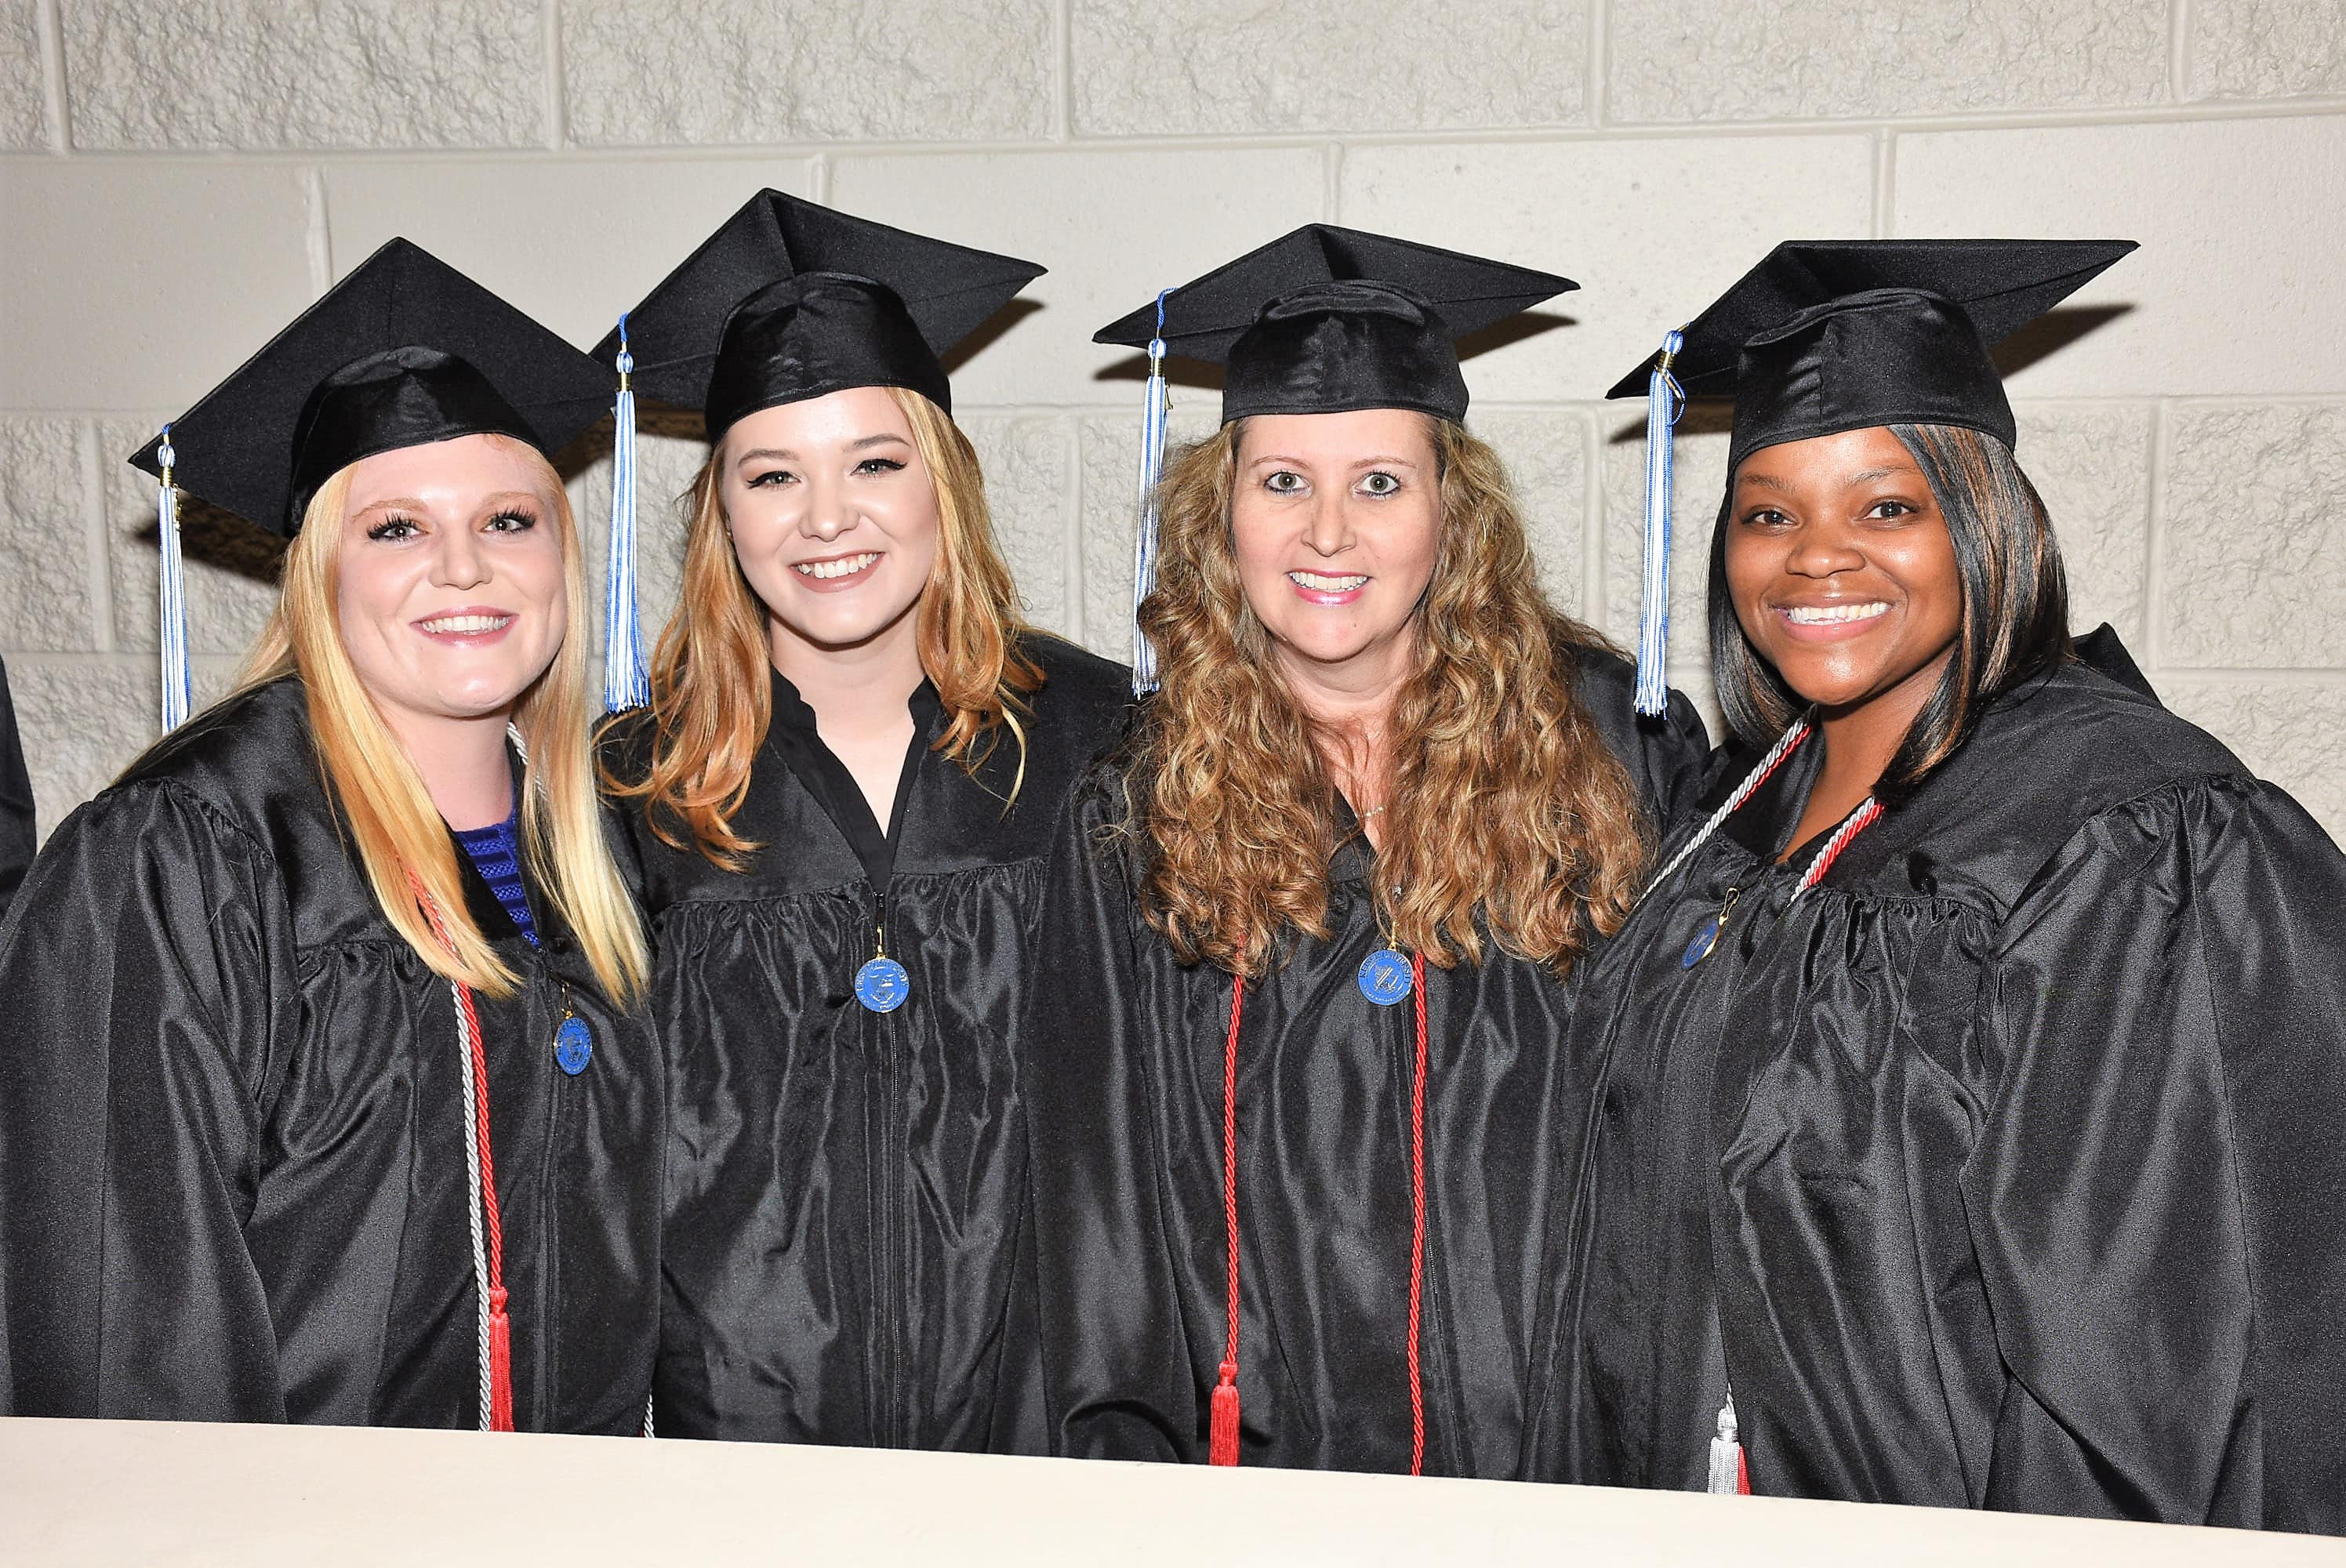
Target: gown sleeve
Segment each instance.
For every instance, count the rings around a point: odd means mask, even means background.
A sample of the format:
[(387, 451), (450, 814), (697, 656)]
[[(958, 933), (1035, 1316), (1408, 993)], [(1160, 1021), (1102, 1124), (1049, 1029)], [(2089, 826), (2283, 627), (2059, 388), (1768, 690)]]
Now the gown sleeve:
[(2346, 1531), (2346, 859), (2284, 792), (2248, 779), (2220, 779), (2175, 786), (2096, 817), (2044, 868), (2006, 921), (1980, 1028), (1990, 1098), (1962, 1187), (2006, 1377), (1986, 1472), (1989, 1507), (2331, 1532)]
[(299, 1019), (287, 918), (267, 853), (199, 801), (149, 782), (111, 791), (61, 825), (21, 891), (27, 908), (0, 941), (0, 1296), (6, 1316), (0, 1407), (19, 1415), (256, 1420), (285, 1419), (270, 1310), (242, 1233), (254, 1204), (264, 1105), (258, 1088)]
[(1140, 926), (1124, 854), (1096, 840), (1114, 818), (1106, 790), (1086, 788), (1063, 816), (1050, 860), (1036, 950), (1056, 972), (1035, 987), (1021, 1081), (1030, 1128), (1032, 1231), (1050, 1451), (1064, 1457), (1178, 1461), (1191, 1459), (1204, 1428), (1182, 1329), (1176, 1277), (1160, 1207), (1160, 1137), (1151, 1106)]
[(33, 859), (36, 848), (35, 805), (22, 750), (4, 665), (0, 665), (0, 921), (5, 920), (13, 897)]
[(1704, 723), (1690, 699), (1673, 687), (1668, 692), (1665, 715), (1637, 722), (1637, 758), (1632, 770), (1664, 830), (1682, 820), (1703, 797), (1709, 782), (1713, 754)]

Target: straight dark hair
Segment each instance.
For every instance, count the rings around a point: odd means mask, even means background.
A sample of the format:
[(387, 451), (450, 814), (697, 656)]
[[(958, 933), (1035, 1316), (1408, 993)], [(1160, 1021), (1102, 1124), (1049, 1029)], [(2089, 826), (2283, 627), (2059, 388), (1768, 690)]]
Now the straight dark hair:
[[(1913, 457), (1938, 504), (1953, 543), (1962, 596), (1962, 615), (1953, 657), (1876, 785), (1875, 795), (1887, 806), (1904, 799), (1965, 742), (1986, 702), (2026, 677), (2071, 657), (2066, 575), (2048, 514), (2036, 490), (2001, 439), (1961, 426), (1901, 424), (1887, 427)], [(1807, 707), (1755, 650), (1740, 626), (1727, 586), (1723, 558), (1732, 502), (1732, 474), (1711, 541), (1708, 616), (1715, 682), (1724, 718), (1740, 740), (1757, 748), (1771, 743)]]

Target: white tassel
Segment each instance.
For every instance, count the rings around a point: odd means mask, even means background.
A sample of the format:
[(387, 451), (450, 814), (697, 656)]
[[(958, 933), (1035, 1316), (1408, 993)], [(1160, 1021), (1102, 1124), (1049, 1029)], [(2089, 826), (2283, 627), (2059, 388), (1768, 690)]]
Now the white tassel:
[(1158, 333), (1148, 345), (1149, 372), (1146, 387), (1138, 479), (1138, 509), (1135, 549), (1132, 688), (1136, 697), (1156, 690), (1158, 684), (1156, 652), (1138, 625), (1139, 607), (1155, 586), (1158, 522), (1156, 494), (1165, 455), (1169, 395), (1161, 366), (1167, 348), (1162, 338), (1165, 297), (1169, 289), (1158, 296)]
[(1709, 1443), (1708, 1479), (1707, 1490), (1710, 1495), (1741, 1495), (1742, 1451), (1739, 1438), (1738, 1420), (1730, 1392), (1718, 1415), (1717, 1434)]
[(604, 699), (607, 712), (644, 706), (650, 697), (638, 612), (635, 398), (629, 382), (633, 367), (623, 314), (619, 323), (620, 348), (615, 362), (619, 382), (616, 401), (607, 570), (604, 681)]
[(1682, 331), (1668, 331), (1649, 377), (1647, 435), (1647, 482), (1643, 538), (1644, 558), (1634, 703), (1637, 714), (1651, 717), (1666, 713), (1668, 691), (1665, 666), (1668, 631), (1672, 491), (1672, 433), (1686, 400), (1670, 370), (1683, 341)]
[(170, 425), (165, 425), (158, 455), (160, 472), (158, 497), (158, 523), (160, 551), (158, 647), (160, 664), (162, 728), (167, 734), (186, 720), (192, 707), (181, 539), (173, 475), (176, 454), (170, 441)]

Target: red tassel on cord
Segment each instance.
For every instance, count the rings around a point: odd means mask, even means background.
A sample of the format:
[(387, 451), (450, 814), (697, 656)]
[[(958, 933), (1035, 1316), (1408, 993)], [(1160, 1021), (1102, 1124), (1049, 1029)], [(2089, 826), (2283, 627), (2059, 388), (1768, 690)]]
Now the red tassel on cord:
[(1239, 1462), (1239, 1397), (1235, 1380), (1238, 1369), (1240, 1305), (1239, 1243), (1237, 1194), (1237, 1056), (1243, 1007), (1243, 975), (1234, 976), (1230, 1019), (1225, 1054), (1223, 1148), (1225, 1215), (1227, 1248), (1226, 1269), (1227, 1349), (1210, 1400), (1209, 1463), (1234, 1467)]
[[(494, 1164), (485, 1047), (472, 987), (460, 982), (452, 982), (472, 1076), (488, 1269), (489, 1331), (489, 1431), (509, 1432), (515, 1431), (510, 1319), (502, 1271), (502, 1228)], [(453, 958), (455, 949), (439, 909), (412, 869), (407, 874), (412, 891), (440, 944)]]
[(1738, 1495), (1751, 1495), (1752, 1492), (1748, 1465), (1748, 1451), (1739, 1446), (1738, 1458)]
[(1209, 1464), (1235, 1467), (1239, 1461), (1239, 1419), (1240, 1400), (1235, 1383), (1236, 1365), (1226, 1360), (1220, 1367), (1220, 1379), (1210, 1398)]
[(507, 1292), (500, 1286), (490, 1291), (490, 1353), (491, 1395), (490, 1431), (507, 1432), (515, 1431), (511, 1368), (511, 1324), (506, 1309)]

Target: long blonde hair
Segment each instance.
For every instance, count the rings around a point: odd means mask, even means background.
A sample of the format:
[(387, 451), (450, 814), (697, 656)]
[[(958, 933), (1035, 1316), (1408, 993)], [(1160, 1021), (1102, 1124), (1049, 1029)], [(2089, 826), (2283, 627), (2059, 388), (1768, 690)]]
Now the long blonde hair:
[[(290, 675), (301, 677), (321, 769), (339, 803), (375, 901), (395, 931), (436, 973), (496, 997), (510, 995), (519, 983), (469, 914), (454, 846), (420, 773), (360, 680), (342, 640), (335, 580), (352, 467), (333, 474), (311, 499), (284, 561), (280, 598), (239, 678), (240, 691)], [(512, 717), (527, 753), (520, 792), (522, 847), (538, 886), (553, 901), (607, 995), (625, 1005), (642, 991), (648, 958), (636, 909), (611, 856), (595, 787), (586, 695), (586, 668), (592, 636), (582, 555), (567, 495), (550, 464), (529, 445), (496, 436), (536, 469), (562, 547), (568, 610), (564, 640), (551, 666), (522, 694)], [(417, 899), (415, 884), (436, 908), (449, 941), (444, 948)]]
[[(1458, 423), (1427, 420), (1439, 466), (1440, 532), (1436, 565), (1418, 614), (1413, 658), (1389, 719), (1388, 827), (1375, 858), (1374, 893), (1393, 941), (1440, 966), (1482, 961), (1485, 935), (1504, 952), (1565, 972), (1596, 932), (1611, 932), (1627, 914), (1647, 848), (1645, 820), (1630, 781), (1574, 692), (1575, 653), (1605, 647), (1600, 636), (1556, 611), (1541, 597), (1524, 527), (1500, 459)], [(1158, 649), (1162, 683), (1133, 741), (1135, 790), (1127, 830), (1143, 852), (1143, 913), (1182, 958), (1251, 976), (1266, 972), (1292, 932), (1327, 936), (1328, 863), (1338, 843), (1337, 792), (1322, 759), (1322, 736), (1273, 665), (1269, 635), (1246, 601), (1234, 554), (1230, 521), (1241, 421), (1174, 455), (1159, 492), (1161, 542), (1157, 585), (1140, 610), (1141, 627)]]
[[(681, 850), (688, 842), (719, 867), (739, 871), (757, 845), (734, 831), (730, 820), (746, 797), (754, 760), (772, 718), (768, 613), (742, 572), (729, 538), (722, 504), (720, 440), (693, 482), (680, 599), (655, 649), (649, 709), (654, 736), (649, 769), (639, 780), (604, 775), (613, 794), (643, 799), (648, 823), (661, 840)], [(917, 653), (950, 720), (935, 748), (973, 773), (988, 755), (1001, 728), (1008, 729), (1024, 756), (1023, 698), (1042, 685), (1041, 671), (1020, 649), (1028, 634), (1012, 576), (995, 545), (980, 464), (967, 439), (944, 412), (920, 392), (886, 388), (909, 423), (914, 445), (933, 484), (940, 524), (935, 561), (917, 610)]]

